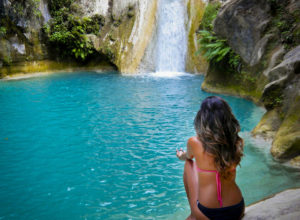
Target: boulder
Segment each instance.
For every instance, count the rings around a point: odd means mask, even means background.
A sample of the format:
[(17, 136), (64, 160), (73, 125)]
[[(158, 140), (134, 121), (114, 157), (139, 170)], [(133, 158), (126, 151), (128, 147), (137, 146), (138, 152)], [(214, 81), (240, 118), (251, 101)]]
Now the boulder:
[(214, 22), (214, 30), (216, 34), (222, 37), (227, 39), (229, 44), (233, 49), (237, 53), (241, 56), (244, 61), (251, 66), (256, 65), (260, 60), (265, 51), (265, 47), (272, 36), (270, 35), (263, 35), (264, 32), (270, 20), (270, 7), (267, 0), (232, 0), (225, 4), (220, 10), (217, 17)]
[(258, 125), (253, 129), (252, 134), (254, 136), (260, 136), (266, 139), (273, 139), (282, 122), (282, 120), (280, 117), (280, 113), (277, 108), (266, 112), (263, 116)]
[(290, 85), (294, 89), (288, 88), (295, 93), (290, 95), (296, 95), (294, 99), (284, 104), (287, 106), (283, 106), (288, 110), (283, 121), (276, 134), (272, 144), (271, 151), (272, 155), (277, 159), (284, 160), (289, 160), (300, 155), (300, 116), (299, 112), (300, 106), (300, 77), (296, 77), (299, 79), (294, 79), (295, 83)]
[(298, 157), (293, 158), (290, 162), (291, 165), (296, 167), (300, 167), (300, 156), (296, 156)]

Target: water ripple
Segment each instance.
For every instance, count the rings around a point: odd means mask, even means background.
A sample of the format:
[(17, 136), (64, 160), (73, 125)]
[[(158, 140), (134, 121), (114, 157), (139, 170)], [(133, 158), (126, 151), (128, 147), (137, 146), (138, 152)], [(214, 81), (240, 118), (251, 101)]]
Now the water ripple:
[[(130, 77), (125, 77), (118, 74), (75, 73), (71, 74), (60, 74), (27, 80), (0, 83), (0, 217), (7, 219), (169, 219), (184, 219), (188, 214), (189, 210), (182, 180), (183, 163), (175, 157), (175, 148), (184, 148), (188, 137), (194, 135), (193, 120), (201, 101), (210, 94), (201, 91), (202, 77), (188, 74), (172, 78), (157, 77), (149, 75)], [(228, 96), (221, 96), (229, 102), (242, 126), (242, 135), (245, 140), (245, 156), (238, 171), (237, 181), (241, 187), (247, 204), (258, 200), (263, 197), (292, 186), (299, 186), (299, 173), (294, 170), (283, 166), (273, 161), (268, 152), (270, 143), (252, 139), (249, 133), (260, 119), (264, 110), (245, 100)]]

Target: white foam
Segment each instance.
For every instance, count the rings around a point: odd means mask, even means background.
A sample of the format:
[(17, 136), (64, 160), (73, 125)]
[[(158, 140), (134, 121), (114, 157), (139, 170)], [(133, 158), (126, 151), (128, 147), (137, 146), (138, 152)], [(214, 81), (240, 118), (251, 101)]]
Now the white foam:
[(110, 202), (104, 202), (99, 204), (99, 205), (103, 207), (113, 204)]
[(71, 191), (75, 189), (75, 187), (67, 187), (67, 191)]
[(149, 75), (154, 77), (169, 78), (174, 78), (182, 76), (191, 76), (193, 75), (185, 72), (181, 72), (167, 71), (160, 71), (162, 72), (158, 72), (150, 73)]

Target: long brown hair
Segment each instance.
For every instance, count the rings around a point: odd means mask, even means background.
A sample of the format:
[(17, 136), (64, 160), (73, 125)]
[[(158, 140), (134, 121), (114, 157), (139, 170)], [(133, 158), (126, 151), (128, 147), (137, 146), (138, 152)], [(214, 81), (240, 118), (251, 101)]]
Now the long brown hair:
[(229, 168), (239, 165), (241, 158), (243, 155), (243, 139), (239, 137), (238, 133), (240, 130), (240, 126), (238, 121), (233, 114), (231, 109), (227, 102), (221, 98), (216, 96), (207, 97), (202, 103), (201, 107), (196, 116), (194, 120), (194, 125), (197, 135), (201, 141), (203, 145), (205, 151), (213, 155), (215, 163), (217, 169), (220, 173), (223, 178), (227, 177), (229, 173)]

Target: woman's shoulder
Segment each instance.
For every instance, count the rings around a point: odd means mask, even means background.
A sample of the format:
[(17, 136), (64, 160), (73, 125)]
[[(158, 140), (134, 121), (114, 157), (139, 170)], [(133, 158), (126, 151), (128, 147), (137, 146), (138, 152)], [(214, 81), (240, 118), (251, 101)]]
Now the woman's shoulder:
[(190, 137), (188, 140), (188, 142), (187, 142), (190, 147), (194, 150), (198, 151), (200, 151), (198, 150), (203, 151), (203, 148), (201, 140), (196, 136), (192, 136), (194, 137)]
[(200, 140), (197, 136), (193, 136), (189, 138), (188, 141), (189, 144), (194, 144), (192, 145), (197, 144), (203, 145), (202, 144)]

